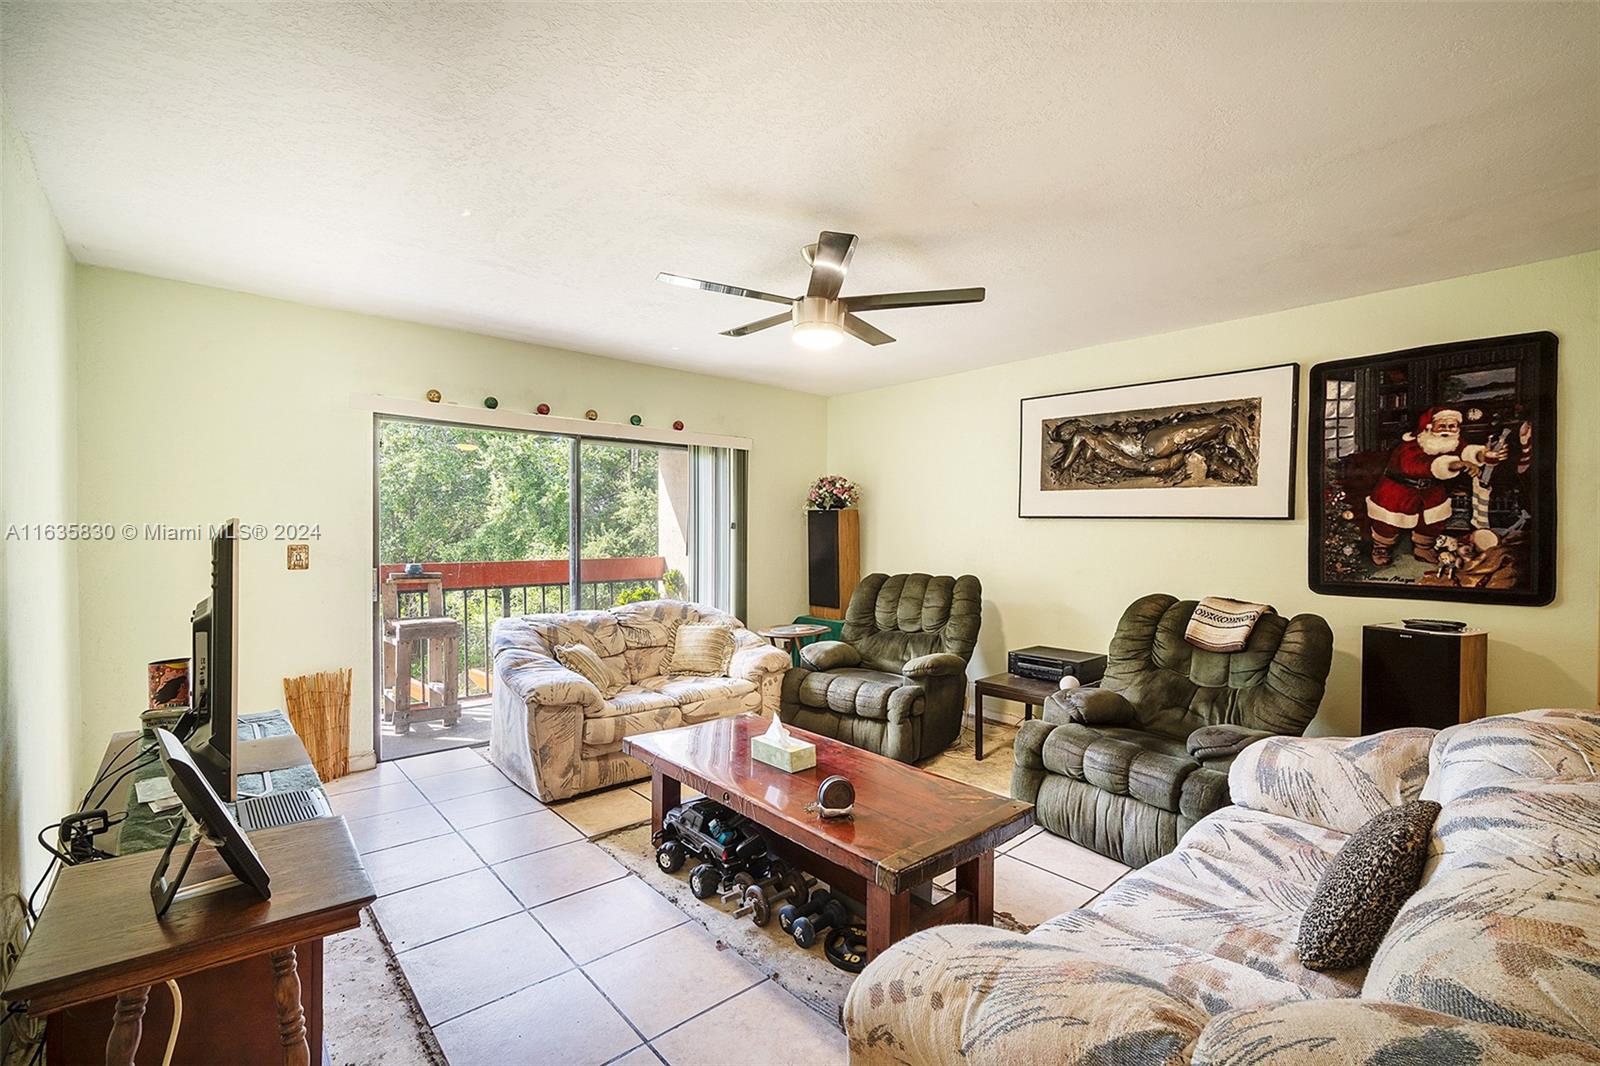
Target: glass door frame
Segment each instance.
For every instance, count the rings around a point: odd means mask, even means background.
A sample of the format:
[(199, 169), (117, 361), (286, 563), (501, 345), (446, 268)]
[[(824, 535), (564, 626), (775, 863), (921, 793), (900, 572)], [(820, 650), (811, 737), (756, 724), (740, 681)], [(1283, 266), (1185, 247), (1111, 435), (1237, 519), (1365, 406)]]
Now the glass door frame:
[[(371, 518), (371, 651), (373, 746), (376, 761), (386, 761), (382, 752), (384, 687), (382, 597), (379, 585), (381, 564), (381, 432), (384, 422), (398, 422), (540, 436), (566, 440), (568, 444), (568, 595), (572, 610), (582, 610), (582, 446), (587, 442), (637, 448), (684, 451), (692, 457), (696, 449), (693, 444), (634, 439), (625, 437), (513, 426), (501, 426), (414, 414), (372, 410), (370, 467), (372, 483)], [(697, 515), (691, 506), (685, 531), (693, 560), (698, 542)], [(690, 574), (691, 595), (699, 596), (698, 574)], [(492, 673), (492, 655), (485, 662), (485, 670)], [(460, 745), (464, 747), (481, 747), (485, 744)]]

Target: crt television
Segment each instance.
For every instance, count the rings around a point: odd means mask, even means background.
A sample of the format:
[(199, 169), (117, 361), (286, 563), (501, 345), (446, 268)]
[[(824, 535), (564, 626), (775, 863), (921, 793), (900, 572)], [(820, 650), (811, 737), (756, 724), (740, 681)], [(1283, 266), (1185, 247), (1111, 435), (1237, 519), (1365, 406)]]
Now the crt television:
[(237, 699), (237, 620), (239, 519), (230, 519), (211, 539), (211, 595), (198, 603), (192, 615), (193, 708), (200, 725), (189, 742), (195, 764), (218, 795), (228, 802), (236, 799)]

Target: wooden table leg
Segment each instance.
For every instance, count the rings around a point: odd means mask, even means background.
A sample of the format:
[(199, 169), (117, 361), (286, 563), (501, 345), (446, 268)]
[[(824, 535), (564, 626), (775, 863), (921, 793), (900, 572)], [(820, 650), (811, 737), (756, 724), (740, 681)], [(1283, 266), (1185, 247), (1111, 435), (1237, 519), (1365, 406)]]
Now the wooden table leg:
[(867, 887), (867, 956), (869, 960), (911, 932), (911, 892), (891, 893), (870, 882)]
[(652, 833), (660, 833), (666, 813), (681, 803), (681, 785), (678, 780), (664, 775), (659, 769), (652, 768), (651, 789), (652, 815)]
[(106, 1044), (105, 1055), (106, 1066), (132, 1066), (142, 1035), (142, 1023), (150, 990), (148, 985), (119, 994), (116, 999), (112, 1028)]
[(310, 1052), (308, 1043), (295, 948), (290, 946), (271, 952), (270, 957), (274, 975), (274, 999), (285, 1066), (310, 1066)]
[(994, 850), (988, 850), (973, 859), (957, 866), (956, 887), (957, 891), (969, 893), (972, 901), (972, 913), (969, 920), (972, 924), (993, 925), (993, 890)]
[(982, 761), (984, 757), (983, 744), (984, 715), (983, 702), (983, 692), (975, 687), (974, 694), (974, 722), (975, 744), (975, 761)]

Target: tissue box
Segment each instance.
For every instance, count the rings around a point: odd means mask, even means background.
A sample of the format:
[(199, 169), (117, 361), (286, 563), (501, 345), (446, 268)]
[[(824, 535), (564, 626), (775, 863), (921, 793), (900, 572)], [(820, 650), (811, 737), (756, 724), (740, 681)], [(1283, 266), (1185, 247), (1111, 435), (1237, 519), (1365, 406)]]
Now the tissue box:
[(791, 736), (786, 744), (777, 744), (760, 735), (751, 739), (751, 754), (753, 759), (789, 773), (797, 772), (816, 767), (816, 745)]

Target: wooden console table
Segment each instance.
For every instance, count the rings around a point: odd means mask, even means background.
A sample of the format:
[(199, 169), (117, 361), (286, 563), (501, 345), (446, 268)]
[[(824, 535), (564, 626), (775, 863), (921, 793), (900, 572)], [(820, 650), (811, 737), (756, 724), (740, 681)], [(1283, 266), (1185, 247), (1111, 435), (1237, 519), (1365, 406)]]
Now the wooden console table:
[[(99, 846), (120, 858), (64, 868), (53, 885), (37, 926), (0, 998), (27, 1005), (30, 1014), (48, 1016), (46, 1051), (51, 1066), (95, 1062), (105, 1050), (109, 1062), (159, 1066), (172, 1017), (171, 998), (161, 982), (177, 979), (183, 996), (183, 1018), (173, 1062), (198, 1064), (298, 1062), (302, 1044), (313, 1063), (324, 1060), (322, 983), (323, 936), (359, 925), (359, 911), (375, 897), (342, 818), (328, 818), (249, 834), (272, 878), (273, 899), (264, 902), (242, 886), (176, 900), (164, 923), (155, 921), (148, 884), (174, 812), (165, 818), (132, 817), (98, 839)], [(281, 711), (241, 716), (238, 754), (241, 793), (321, 784)], [(157, 760), (147, 759), (91, 800), (114, 815), (133, 809), (134, 782), (163, 773)], [(112, 735), (100, 770), (134, 764), (139, 732)], [(213, 849), (201, 848), (184, 882), (191, 886), (228, 871)], [(140, 1044), (138, 1029), (161, 1035)]]
[[(102, 1018), (107, 999), (115, 998), (114, 1016), (104, 1055), (108, 1066), (160, 1061), (164, 1034), (139, 1055), (146, 1008), (153, 985), (236, 964), (270, 965), (276, 1043), (287, 1066), (308, 1066), (311, 1060), (296, 946), (360, 925), (360, 911), (376, 897), (342, 817), (332, 817), (251, 833), (250, 838), (272, 878), (272, 899), (263, 901), (244, 885), (177, 899), (164, 922), (155, 918), (148, 887), (157, 856), (147, 852), (63, 869), (3, 996), (9, 1002), (25, 1003), (31, 1015), (52, 1017), (46, 1034), (49, 1063), (86, 1062), (69, 1026), (55, 1023), (98, 1002)], [(242, 986), (234, 986), (236, 1002), (227, 1014), (196, 1012), (187, 1000), (178, 1049), (190, 1049), (175, 1061), (271, 1062), (242, 1019), (248, 1009)], [(192, 885), (228, 873), (219, 856), (207, 848), (195, 861), (184, 881)]]

